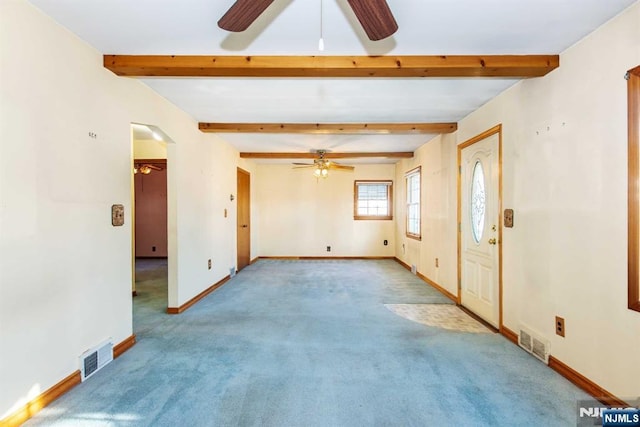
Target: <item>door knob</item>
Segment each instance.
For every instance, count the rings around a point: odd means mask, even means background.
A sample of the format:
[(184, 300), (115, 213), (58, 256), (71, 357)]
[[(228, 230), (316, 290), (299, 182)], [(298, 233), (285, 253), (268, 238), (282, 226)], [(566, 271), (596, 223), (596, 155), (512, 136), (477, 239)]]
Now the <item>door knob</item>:
[(489, 239), (488, 243), (491, 245), (495, 245), (497, 242), (498, 241), (494, 238), (490, 238), (492, 239)]

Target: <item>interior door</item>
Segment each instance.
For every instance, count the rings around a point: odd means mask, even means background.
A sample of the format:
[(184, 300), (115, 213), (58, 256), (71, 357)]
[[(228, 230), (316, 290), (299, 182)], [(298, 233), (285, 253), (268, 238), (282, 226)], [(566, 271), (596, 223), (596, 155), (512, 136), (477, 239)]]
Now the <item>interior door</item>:
[(250, 264), (250, 232), (251, 228), (250, 219), (250, 173), (239, 168), (237, 170), (237, 270), (239, 271)]
[(500, 272), (499, 241), (500, 234), (499, 211), (500, 207), (499, 192), (499, 162), (500, 136), (498, 132), (462, 148), (460, 169), (461, 177), (461, 219), (460, 237), (461, 251), (460, 269), (461, 279), (461, 304), (495, 327), (500, 328), (500, 301), (499, 276)]

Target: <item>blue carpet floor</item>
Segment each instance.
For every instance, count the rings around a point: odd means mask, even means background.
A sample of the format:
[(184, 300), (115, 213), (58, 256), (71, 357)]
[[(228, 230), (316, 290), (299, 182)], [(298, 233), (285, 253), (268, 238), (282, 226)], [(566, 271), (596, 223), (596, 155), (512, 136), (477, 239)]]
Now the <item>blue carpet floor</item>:
[(423, 303), (450, 303), (447, 299), (393, 261), (281, 261), (263, 260), (243, 270), (224, 286), (181, 315), (169, 316), (163, 313), (166, 307), (166, 263), (141, 269), (136, 280), (139, 296), (134, 299), (134, 329), (139, 342), (130, 350), (27, 422), (29, 426), (511, 426), (576, 426), (576, 401), (588, 397), (559, 375), (499, 335), (452, 332), (411, 322), (385, 309), (384, 304)]

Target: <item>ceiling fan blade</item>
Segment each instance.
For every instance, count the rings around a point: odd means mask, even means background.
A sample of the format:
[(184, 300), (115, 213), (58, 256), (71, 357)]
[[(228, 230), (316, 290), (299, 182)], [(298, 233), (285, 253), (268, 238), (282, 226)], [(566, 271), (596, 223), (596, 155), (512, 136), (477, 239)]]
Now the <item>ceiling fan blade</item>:
[(301, 169), (315, 167), (315, 165), (308, 165), (304, 166), (294, 166), (293, 169)]
[(344, 170), (348, 170), (352, 171), (356, 168), (353, 166), (340, 165), (332, 164), (332, 165), (328, 167), (331, 169)]
[(147, 164), (143, 165), (146, 166), (154, 170), (158, 171), (162, 171), (164, 169), (163, 167), (152, 164)]
[(370, 40), (374, 41), (381, 40), (390, 36), (398, 30), (398, 25), (388, 5), (386, 0), (348, 0), (348, 2)]
[(218, 22), (218, 26), (225, 30), (233, 32), (240, 32), (244, 31), (272, 4), (274, 0), (236, 0), (236, 1)]
[(296, 165), (313, 166), (316, 164), (306, 163), (294, 162), (291, 164)]

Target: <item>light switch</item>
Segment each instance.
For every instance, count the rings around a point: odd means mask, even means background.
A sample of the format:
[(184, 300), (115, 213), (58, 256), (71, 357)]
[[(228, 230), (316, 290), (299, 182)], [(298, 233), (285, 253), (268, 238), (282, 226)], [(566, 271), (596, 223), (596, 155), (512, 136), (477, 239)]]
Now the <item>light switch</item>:
[(111, 209), (112, 217), (112, 225), (115, 226), (120, 226), (124, 225), (124, 206), (121, 204), (114, 204)]

